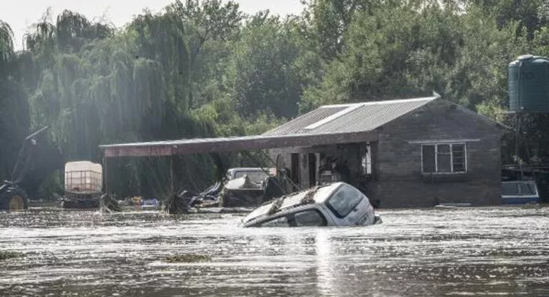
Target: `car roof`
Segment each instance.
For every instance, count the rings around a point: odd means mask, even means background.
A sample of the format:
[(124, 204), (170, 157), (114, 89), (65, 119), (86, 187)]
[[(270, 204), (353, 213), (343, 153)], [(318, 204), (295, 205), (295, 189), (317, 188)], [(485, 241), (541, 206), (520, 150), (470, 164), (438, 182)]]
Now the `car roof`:
[[(289, 195), (285, 197), (283, 202), (279, 209), (280, 209), (277, 213), (293, 208), (302, 204), (301, 201), (307, 194), (314, 191), (314, 200), (316, 204), (320, 204), (325, 202), (331, 195), (335, 190), (345, 183), (341, 182), (337, 182), (326, 186), (321, 186), (298, 192)], [(272, 206), (276, 199), (275, 199), (259, 207), (250, 213), (243, 221), (243, 223), (256, 220), (262, 217), (267, 217), (267, 214)]]

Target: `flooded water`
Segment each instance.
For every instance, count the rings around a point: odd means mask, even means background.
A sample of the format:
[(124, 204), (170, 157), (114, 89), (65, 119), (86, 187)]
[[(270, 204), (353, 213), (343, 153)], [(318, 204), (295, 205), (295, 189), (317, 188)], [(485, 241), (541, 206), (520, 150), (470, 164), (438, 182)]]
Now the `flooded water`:
[[(23, 258), (0, 262), (0, 296), (300, 296), (549, 296), (549, 208), (500, 208), (496, 209), (421, 210), (380, 211), (384, 224), (369, 227), (244, 229), (237, 226), (243, 215), (193, 215), (177, 218), (153, 212), (139, 212), (116, 214), (104, 214), (95, 212), (31, 211), (24, 213), (0, 214), (0, 248), (23, 252)], [(164, 261), (167, 256), (186, 253), (212, 256), (212, 261), (201, 263), (171, 264)]]

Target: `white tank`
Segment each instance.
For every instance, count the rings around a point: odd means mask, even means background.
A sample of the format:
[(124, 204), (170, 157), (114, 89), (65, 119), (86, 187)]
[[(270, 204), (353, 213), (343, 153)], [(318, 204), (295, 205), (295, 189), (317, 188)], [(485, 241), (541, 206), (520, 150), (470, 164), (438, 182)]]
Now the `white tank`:
[(68, 162), (65, 166), (65, 191), (72, 192), (97, 193), (102, 191), (102, 165), (87, 161), (78, 161), (76, 162)]

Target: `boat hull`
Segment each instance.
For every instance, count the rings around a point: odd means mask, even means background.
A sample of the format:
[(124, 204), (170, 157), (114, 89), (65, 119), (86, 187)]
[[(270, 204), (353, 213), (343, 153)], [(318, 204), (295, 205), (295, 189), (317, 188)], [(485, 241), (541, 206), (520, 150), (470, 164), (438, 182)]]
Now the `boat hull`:
[(507, 205), (515, 205), (532, 204), (536, 204), (540, 203), (540, 198), (537, 196), (533, 197), (515, 196), (506, 196), (502, 197), (502, 204)]

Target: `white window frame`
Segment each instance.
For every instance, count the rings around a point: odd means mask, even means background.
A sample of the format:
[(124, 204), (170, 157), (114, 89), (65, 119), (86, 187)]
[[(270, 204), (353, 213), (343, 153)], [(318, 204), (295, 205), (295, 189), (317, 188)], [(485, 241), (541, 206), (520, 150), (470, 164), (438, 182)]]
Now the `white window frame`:
[[(442, 142), (438, 143), (423, 143), (421, 146), (421, 170), (423, 174), (464, 174), (468, 172), (468, 158), (467, 147), (466, 142), (455, 142), (447, 143)], [(438, 145), (450, 145), (450, 156), (451, 156), (450, 160), (451, 172), (438, 172)], [(424, 172), (424, 162), (423, 158), (424, 152), (424, 146), (434, 146), (435, 171), (436, 172)], [(453, 145), (463, 145), (464, 149), (464, 171), (460, 172), (454, 172), (454, 162), (453, 149)]]

